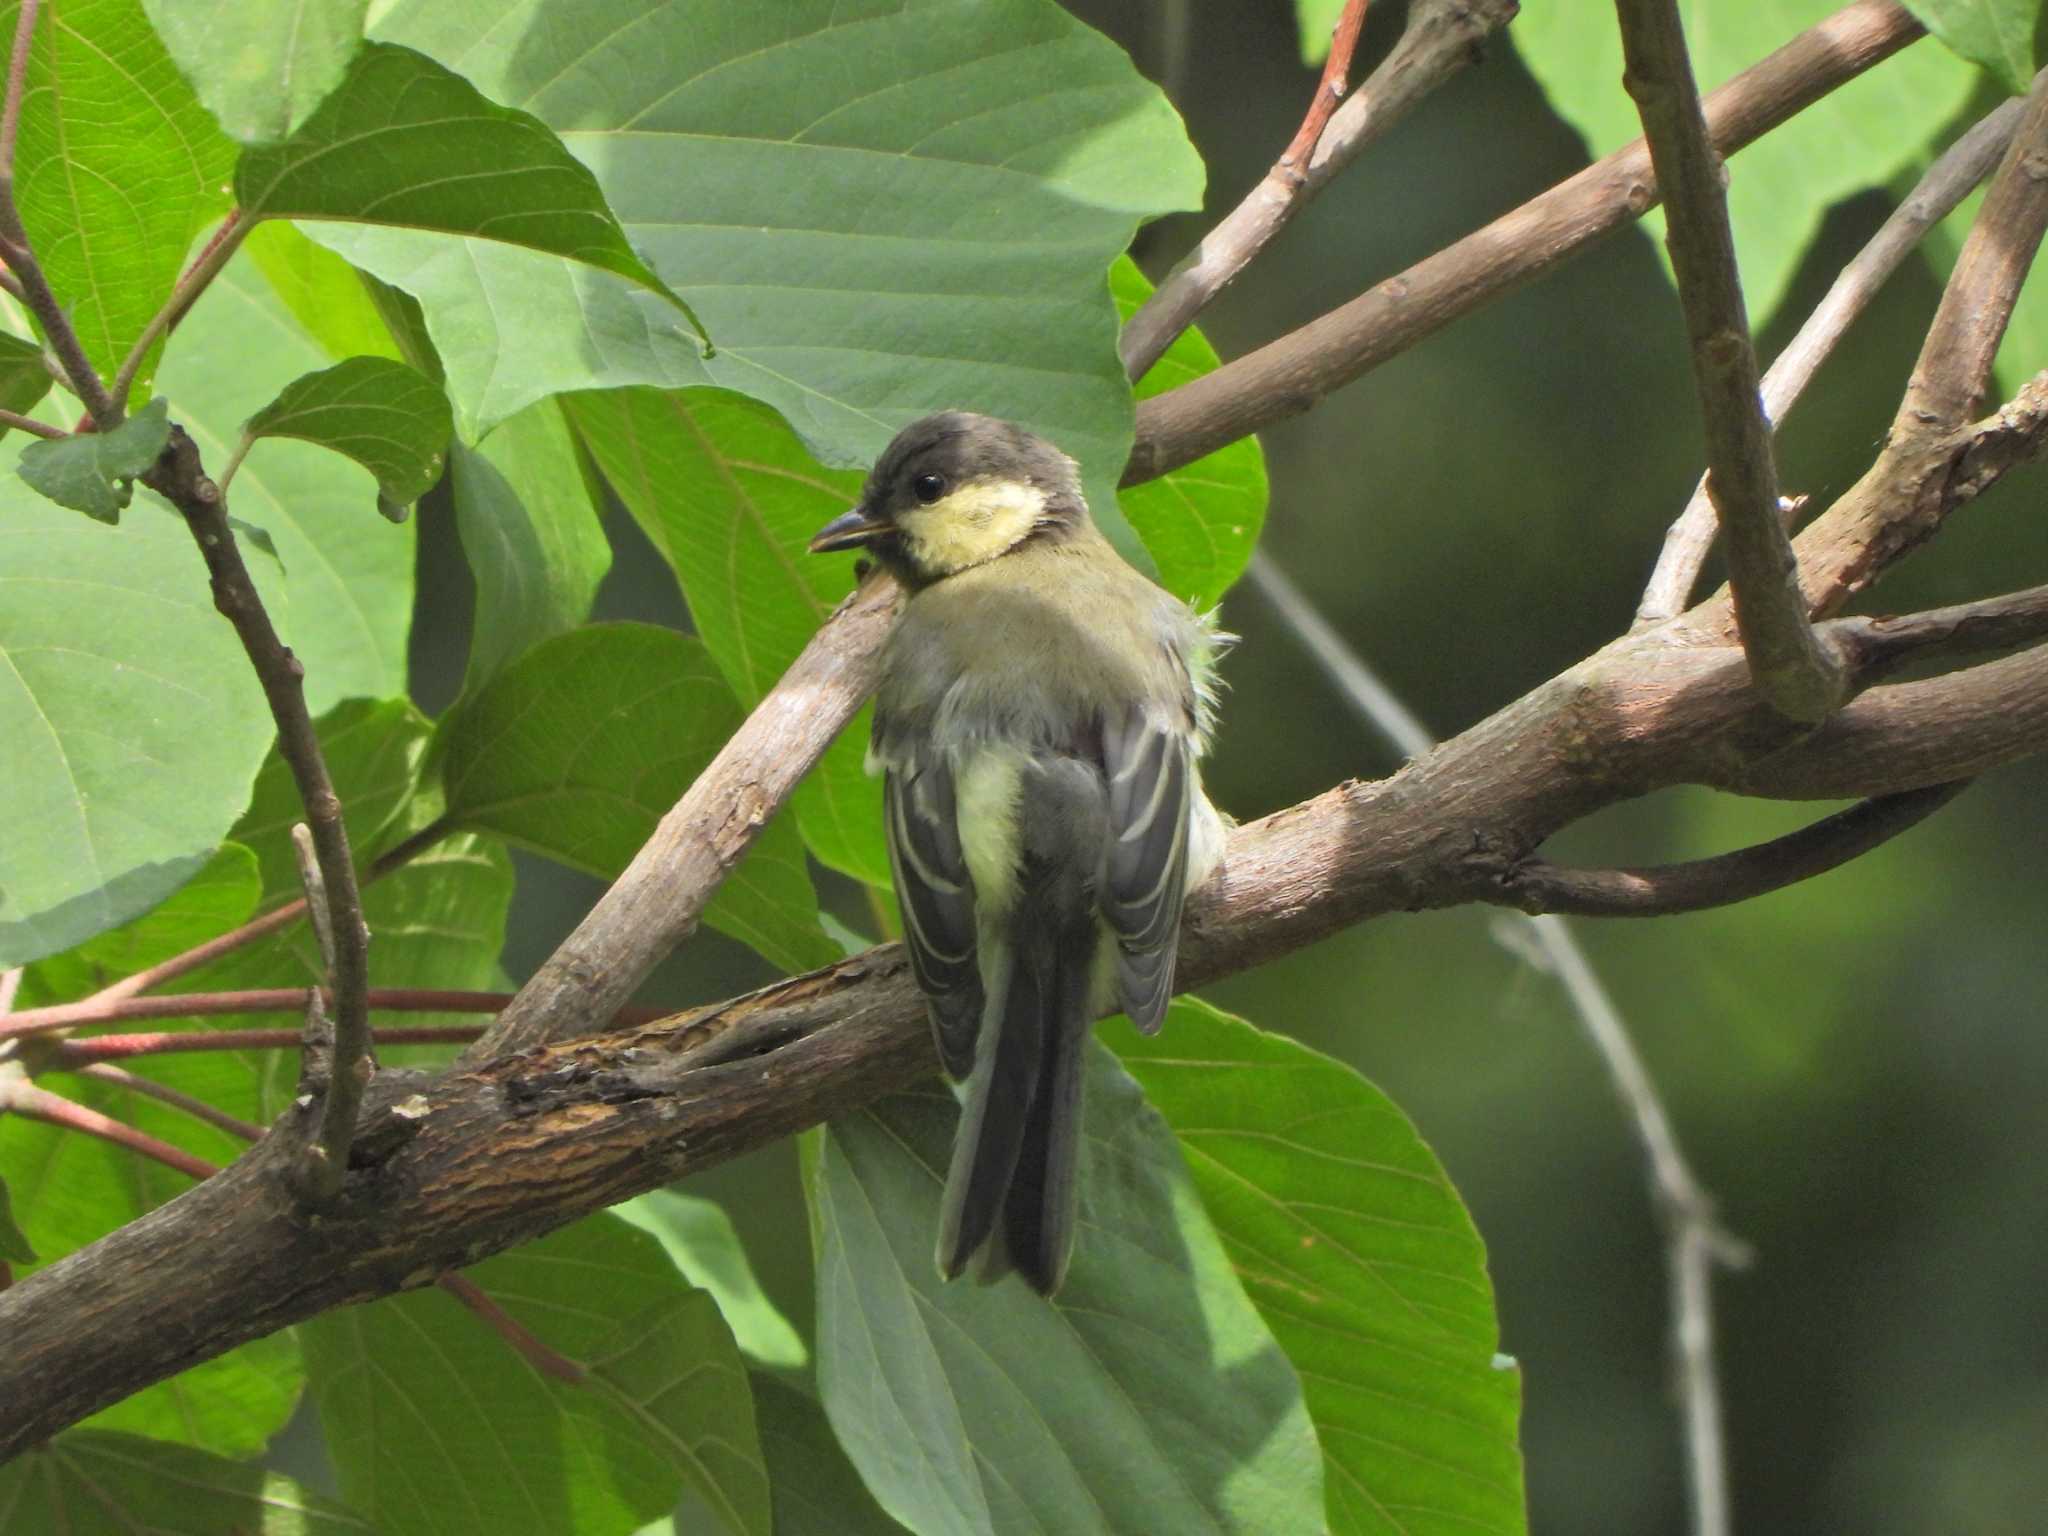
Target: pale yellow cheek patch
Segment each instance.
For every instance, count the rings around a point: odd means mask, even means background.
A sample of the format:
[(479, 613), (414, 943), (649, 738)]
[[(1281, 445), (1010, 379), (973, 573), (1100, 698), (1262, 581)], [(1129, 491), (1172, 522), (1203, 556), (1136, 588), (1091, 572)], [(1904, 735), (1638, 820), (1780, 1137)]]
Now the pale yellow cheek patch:
[(933, 504), (899, 513), (896, 521), (918, 566), (934, 574), (948, 574), (981, 564), (1009, 550), (1029, 534), (1046, 507), (1047, 496), (1041, 489), (1019, 481), (977, 480), (961, 486)]

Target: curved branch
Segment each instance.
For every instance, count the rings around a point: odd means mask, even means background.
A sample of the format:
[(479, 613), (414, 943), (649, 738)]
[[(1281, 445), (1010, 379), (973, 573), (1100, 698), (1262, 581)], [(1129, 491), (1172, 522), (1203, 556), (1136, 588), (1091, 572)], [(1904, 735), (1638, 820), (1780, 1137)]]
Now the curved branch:
[[(1127, 485), (1152, 479), (1284, 417), (1304, 412), (1323, 397), (1486, 303), (1533, 279), (1645, 213), (1657, 200), (1648, 154), (1640, 140), (1608, 156), (1542, 195), (1313, 322), (1188, 384), (1138, 403), (1134, 448), (1122, 480)], [(1891, 0), (1858, 0), (1711, 93), (1704, 106), (1716, 149), (1733, 153), (1924, 34), (1920, 24)]]
[(1926, 819), (1967, 787), (1965, 782), (1928, 786), (1870, 800), (1783, 837), (1739, 851), (1690, 862), (1639, 868), (1583, 869), (1530, 861), (1509, 875), (1498, 902), (1526, 912), (1596, 917), (1644, 917), (1686, 913), (1748, 900), (1823, 874), (1868, 852)]

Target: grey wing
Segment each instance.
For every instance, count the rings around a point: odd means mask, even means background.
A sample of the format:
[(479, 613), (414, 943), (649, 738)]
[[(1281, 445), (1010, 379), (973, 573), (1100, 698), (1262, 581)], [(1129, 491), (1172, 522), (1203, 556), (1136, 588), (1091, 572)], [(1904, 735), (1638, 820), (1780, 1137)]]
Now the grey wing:
[(974, 892), (959, 838), (951, 767), (942, 759), (912, 759), (888, 768), (884, 780), (887, 842), (913, 970), (927, 1003), (942, 1064), (950, 1077), (963, 1078), (972, 1070), (984, 994), (977, 959)]
[(1123, 1007), (1135, 1026), (1147, 1034), (1157, 1030), (1170, 1000), (1188, 865), (1194, 745), (1186, 731), (1135, 710), (1121, 722), (1105, 723), (1104, 767), (1108, 782), (1111, 839), (1105, 866), (1100, 906), (1118, 942), (1117, 977)]

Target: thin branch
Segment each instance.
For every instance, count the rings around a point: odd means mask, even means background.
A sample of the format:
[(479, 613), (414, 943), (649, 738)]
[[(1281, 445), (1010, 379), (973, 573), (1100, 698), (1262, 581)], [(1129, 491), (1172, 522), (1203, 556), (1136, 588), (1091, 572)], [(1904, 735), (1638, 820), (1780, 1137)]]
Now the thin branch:
[(1307, 163), (1349, 88), (1351, 61), (1366, 18), (1369, 0), (1347, 0), (1333, 28), (1330, 47), (1312, 101), (1296, 134), (1280, 158), (1279, 164), (1298, 183)]
[(11, 410), (0, 409), (0, 427), (17, 429), (48, 440), (61, 440), (71, 435), (66, 429)]
[(0, 262), (0, 290), (19, 302), (25, 302), (26, 294), (18, 278), (4, 264)]
[(515, 1052), (596, 1027), (617, 1011), (657, 963), (691, 932), (716, 887), (873, 689), (881, 644), (894, 615), (898, 589), (878, 572), (845, 601), (667, 815), (631, 864), (511, 1003), (465, 1060)]
[[(87, 1004), (103, 1004), (134, 997), (201, 968), (223, 956), (276, 933), (305, 915), (306, 902), (297, 898), (156, 965), (106, 985), (83, 1001)], [(365, 888), (400, 868), (450, 834), (454, 827), (444, 821), (437, 821), (402, 840), (371, 863), (358, 882)], [(162, 1016), (139, 1014), (130, 1017)]]
[[(174, 328), (240, 248), (257, 221), (244, 218), (240, 209), (231, 209), (201, 252), (180, 279), (168, 300), (146, 325), (116, 373), (111, 393), (116, 400), (126, 402), (134, 381), (156, 343)], [(223, 492), (232, 469), (221, 477)]]
[[(1494, 299), (1552, 269), (1643, 214), (1657, 199), (1647, 150), (1638, 140), (1490, 224), (1285, 337), (1138, 405), (1136, 439), (1122, 482), (1132, 484), (1155, 478), (1282, 418), (1306, 411), (1319, 399)], [(1922, 35), (1921, 25), (1891, 0), (1859, 0), (1799, 36), (1707, 97), (1706, 117), (1716, 148), (1732, 154)]]
[[(1199, 314), (1270, 243), (1299, 210), (1339, 172), (1443, 82), (1475, 60), (1481, 42), (1515, 15), (1517, 0), (1415, 0), (1400, 40), (1371, 76), (1337, 108), (1332, 69), (1348, 72), (1349, 56), (1339, 57), (1340, 23), (1322, 81), (1294, 143), (1245, 198), (1178, 263), (1125, 326), (1118, 344), (1128, 377), (1140, 378)], [(1360, 3), (1346, 8), (1345, 20), (1365, 8)]]
[(220, 1171), (217, 1167), (151, 1135), (66, 1098), (30, 1084), (24, 1074), (18, 1078), (0, 1076), (0, 1112), (9, 1112), (102, 1140), (181, 1172), (196, 1180), (207, 1180)]
[(25, 968), (20, 965), (0, 970), (0, 1016), (12, 1013), (25, 973)]
[[(279, 638), (243, 560), (222, 497), (204, 473), (196, 444), (175, 425), (165, 452), (142, 479), (182, 513), (209, 572), (215, 605), (234, 627), (261, 684), (278, 729), (277, 748), (290, 769), (310, 828), (330, 910), (334, 955), (331, 981), (336, 1035), (342, 1053), (328, 1084), (325, 1124), (352, 1127), (366, 1075), (356, 1069), (366, 1066), (368, 934), (343, 815), (305, 700), (302, 666)], [(326, 1166), (316, 1182), (316, 1192), (330, 1193), (339, 1186), (346, 1157)]]
[(1823, 719), (1845, 696), (1839, 661), (1820, 646), (1808, 621), (1790, 540), (1780, 517), (1775, 466), (1726, 204), (1724, 168), (1710, 141), (1675, 0), (1617, 0), (1625, 62), (1624, 84), (1637, 105), (1667, 213), (1667, 241), (1685, 321), (1705, 440), (1708, 491), (1725, 541), (1737, 626), (1756, 687), (1773, 709), (1790, 721), (1808, 725)]
[(1818, 876), (1867, 853), (1928, 818), (1966, 788), (1967, 781), (1931, 786), (1869, 800), (1786, 836), (1747, 849), (1690, 862), (1639, 868), (1582, 869), (1533, 860), (1512, 872), (1499, 899), (1525, 912), (1600, 917), (1636, 917), (1674, 915), (1745, 901)]
[(14, 150), (40, 0), (22, 0), (9, 62), (5, 102), (0, 107), (0, 257), (12, 272), (20, 301), (33, 314), (74, 395), (85, 404), (93, 422), (103, 431), (121, 422), (124, 408), (108, 395), (64, 309), (36, 259), (15, 199)]
[(40, 0), (21, 0), (7, 74), (4, 103), (0, 105), (0, 179), (4, 179), (10, 199), (20, 116)]
[[(170, 994), (100, 1000), (96, 997), (20, 1011), (0, 1023), (0, 1040), (65, 1029), (97, 1027), (140, 1020), (295, 1012), (304, 1007), (310, 987), (298, 987)], [(370, 988), (366, 997), (371, 1012), (433, 1012), (497, 1014), (511, 1001), (511, 994), (477, 991), (405, 988)], [(614, 1023), (624, 1026), (666, 1016), (668, 1010), (625, 1006), (614, 1015)]]
[[(81, 1076), (108, 1083), (167, 1105), (239, 1138), (253, 1142), (263, 1136), (263, 1128), (226, 1112), (205, 1101), (147, 1077), (125, 1070), (108, 1062), (92, 1062), (68, 1069)], [(32, 1072), (43, 1070), (32, 1057), (26, 1062)], [(47, 1070), (68, 1070), (54, 1065)]]
[[(106, 1035), (52, 1042), (53, 1059), (64, 1068), (99, 1061), (117, 1061), (143, 1056), (209, 1051), (278, 1049), (300, 1049), (304, 1044), (303, 1029), (274, 1029), (185, 1031)], [(388, 1047), (433, 1044), (468, 1044), (484, 1033), (481, 1024), (385, 1028), (373, 1031), (375, 1043)], [(305, 993), (294, 994), (302, 1005)], [(650, 1016), (657, 1010), (637, 1010)]]
[[(1697, 1510), (1726, 1509), (1726, 1480), (1717, 1379), (1712, 1347), (1711, 1264), (1745, 1264), (1747, 1248), (1722, 1230), (1713, 1213), (1713, 1202), (1683, 1155), (1660, 1096), (1625, 1023), (1565, 920), (1552, 916), (1530, 916), (1527, 923), (1539, 963), (1557, 977), (1610, 1076), (1645, 1152), (1656, 1206), (1665, 1227), (1673, 1303), (1672, 1334), (1682, 1387), (1682, 1421)], [(1272, 561), (1254, 554), (1253, 581), (1362, 719), (1404, 755), (1419, 759), (1437, 746), (1427, 730)], [(1708, 1526), (1703, 1512), (1696, 1530), (1719, 1534), (1726, 1524)]]
[(2036, 77), (2020, 123), (1958, 258), (1926, 338), (1902, 402), (1897, 425), (1899, 429), (1959, 427), (1977, 413), (1986, 397), (1998, 348), (2048, 222), (2048, 71)]
[[(1931, 227), (1949, 215), (1995, 167), (2018, 126), (2024, 103), (2010, 98), (1982, 119), (1940, 156), (1862, 250), (1842, 269), (1824, 297), (1763, 375), (1760, 394), (1774, 434), (1828, 356)], [(1704, 475), (1682, 513), (1672, 525), (1637, 612), (1636, 629), (1649, 628), (1673, 618), (1685, 607), (1713, 541), (1716, 525)]]
[(543, 1375), (571, 1386), (581, 1386), (589, 1374), (583, 1365), (548, 1346), (509, 1314), (476, 1283), (459, 1273), (445, 1272), (436, 1279), (438, 1286), (477, 1316), (502, 1337), (536, 1370)]

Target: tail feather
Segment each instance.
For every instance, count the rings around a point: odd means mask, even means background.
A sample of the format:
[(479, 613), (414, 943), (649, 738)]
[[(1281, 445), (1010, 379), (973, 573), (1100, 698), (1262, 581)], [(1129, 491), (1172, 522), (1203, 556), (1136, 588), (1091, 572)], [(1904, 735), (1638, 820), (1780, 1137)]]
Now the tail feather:
[(1097, 937), (1092, 924), (1082, 929), (1019, 921), (991, 971), (980, 1051), (969, 1083), (943, 1201), (937, 1259), (942, 1274), (955, 1278), (980, 1254), (977, 1277), (992, 1281), (1013, 1268), (1042, 1294), (1051, 1295), (1063, 1278), (1073, 1239), (1076, 1165), (1079, 1145), (1082, 1061), (1090, 1023), (1089, 994)]

